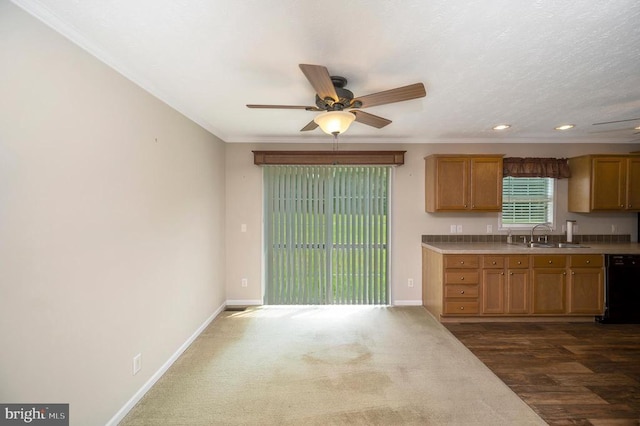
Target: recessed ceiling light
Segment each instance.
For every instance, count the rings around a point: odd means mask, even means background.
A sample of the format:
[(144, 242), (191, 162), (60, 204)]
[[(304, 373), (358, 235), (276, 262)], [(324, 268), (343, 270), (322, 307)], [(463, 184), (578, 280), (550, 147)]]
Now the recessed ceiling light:
[(493, 130), (503, 130), (507, 129), (511, 127), (511, 125), (507, 124), (500, 124), (493, 127)]
[(567, 130), (571, 129), (575, 127), (575, 125), (571, 124), (567, 124), (563, 125), (560, 126), (556, 127), (555, 126), (555, 130)]

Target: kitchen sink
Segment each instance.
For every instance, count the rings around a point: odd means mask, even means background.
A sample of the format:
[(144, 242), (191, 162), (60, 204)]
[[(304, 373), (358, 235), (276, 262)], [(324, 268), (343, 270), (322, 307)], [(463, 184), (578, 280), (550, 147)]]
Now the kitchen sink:
[(574, 243), (560, 242), (562, 243), (544, 242), (529, 242), (524, 245), (530, 248), (589, 248), (589, 246), (581, 245), (583, 244)]

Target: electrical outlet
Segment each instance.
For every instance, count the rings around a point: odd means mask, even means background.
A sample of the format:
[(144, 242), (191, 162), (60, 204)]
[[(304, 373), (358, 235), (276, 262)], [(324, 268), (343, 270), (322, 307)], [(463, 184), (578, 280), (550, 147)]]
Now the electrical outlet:
[(614, 224), (612, 224), (611, 227), (611, 233), (614, 234), (617, 232), (617, 226)]
[(408, 281), (408, 287), (412, 288), (413, 286), (414, 288), (414, 280), (411, 278), (409, 278)]
[(491, 233), (493, 232), (493, 226), (491, 225), (487, 225), (486, 228), (486, 233), (490, 234)]
[(462, 229), (462, 225), (457, 225), (456, 227), (456, 231), (457, 233), (461, 233), (463, 232)]
[(140, 353), (133, 357), (133, 375), (136, 375), (141, 369), (141, 355)]
[(456, 233), (456, 225), (450, 225), (450, 233)]
[(243, 287), (247, 287), (248, 285), (248, 279), (246, 278), (242, 278), (241, 282), (241, 286)]

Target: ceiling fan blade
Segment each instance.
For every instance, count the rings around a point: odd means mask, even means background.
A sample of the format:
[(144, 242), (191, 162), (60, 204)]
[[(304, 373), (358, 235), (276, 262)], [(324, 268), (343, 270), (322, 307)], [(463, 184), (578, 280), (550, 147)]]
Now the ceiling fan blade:
[(337, 102), (339, 98), (336, 92), (328, 71), (326, 67), (317, 65), (303, 64), (299, 64), (300, 68), (313, 87), (319, 97), (324, 100), (330, 98)]
[(619, 120), (604, 122), (594, 123), (591, 125), (598, 125), (609, 124), (625, 122), (634, 121), (640, 120), (640, 117), (636, 118), (628, 119), (621, 120)]
[(319, 125), (314, 122), (313, 120), (310, 122), (299, 131), (308, 131), (316, 129), (318, 126)]
[(361, 108), (398, 102), (414, 99), (426, 96), (426, 91), (424, 85), (421, 83), (416, 83), (414, 84), (364, 96), (355, 98), (354, 101), (359, 101), (362, 103)]
[(272, 105), (252, 104), (245, 105), (249, 108), (253, 108), (276, 109), (302, 109), (312, 111), (322, 111), (318, 108), (313, 106), (307, 106), (285, 105)]
[(625, 127), (627, 128), (611, 129), (607, 130), (591, 131), (587, 132), (591, 134), (606, 133), (621, 132), (625, 132), (629, 130), (633, 130), (635, 128), (631, 127)]
[(382, 128), (391, 123), (393, 121), (368, 113), (363, 111), (355, 110), (350, 110), (350, 112), (355, 115), (356, 118), (355, 121), (377, 128)]

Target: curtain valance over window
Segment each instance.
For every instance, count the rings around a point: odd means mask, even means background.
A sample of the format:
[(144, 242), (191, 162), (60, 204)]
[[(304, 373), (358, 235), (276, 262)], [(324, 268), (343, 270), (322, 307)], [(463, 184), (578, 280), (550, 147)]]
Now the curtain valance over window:
[(571, 177), (570, 169), (566, 158), (557, 159), (555, 158), (532, 158), (508, 157), (503, 159), (503, 176), (520, 177), (543, 177), (561, 179)]

